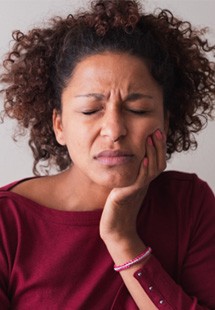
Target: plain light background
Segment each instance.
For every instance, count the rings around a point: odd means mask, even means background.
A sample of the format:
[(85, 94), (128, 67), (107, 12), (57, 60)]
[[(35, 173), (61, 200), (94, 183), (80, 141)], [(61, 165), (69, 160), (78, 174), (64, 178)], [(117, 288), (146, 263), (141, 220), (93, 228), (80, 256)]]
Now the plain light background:
[[(87, 1), (73, 0), (0, 0), (0, 60), (2, 60), (3, 56), (8, 50), (11, 43), (11, 34), (13, 30), (20, 30), (24, 32), (33, 27), (43, 25), (51, 17), (55, 15), (61, 15), (65, 16), (82, 6), (86, 5)], [(14, 125), (14, 121), (8, 120), (4, 124), (0, 124), (0, 186), (18, 179), (27, 177), (32, 175), (32, 164), (33, 160), (26, 138), (22, 138), (19, 142), (15, 144), (11, 137)], [(215, 140), (214, 136), (215, 130), (215, 122), (210, 122), (206, 129), (201, 132), (197, 137), (199, 146), (197, 150), (186, 153), (175, 154), (169, 162), (167, 169), (184, 171), (197, 173), (199, 177), (207, 181), (211, 187), (215, 192)], [(198, 27), (202, 27), (209, 26), (210, 32), (207, 36), (210, 42), (214, 44), (215, 32), (215, 20), (214, 16), (215, 8), (215, 0), (146, 0), (145, 2), (139, 1), (145, 3), (145, 7), (147, 12), (153, 11), (156, 7), (166, 8), (172, 11), (176, 16), (189, 21), (194, 25)], [(2, 108), (2, 103), (0, 100), (0, 111)]]

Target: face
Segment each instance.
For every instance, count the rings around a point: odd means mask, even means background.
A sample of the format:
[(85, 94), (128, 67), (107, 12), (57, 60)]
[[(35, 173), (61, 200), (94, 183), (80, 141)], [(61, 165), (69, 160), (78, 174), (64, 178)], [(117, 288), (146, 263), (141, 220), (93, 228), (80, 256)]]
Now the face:
[(145, 62), (137, 57), (126, 54), (106, 53), (90, 56), (78, 63), (68, 84), (62, 94), (62, 114), (54, 113), (53, 120), (56, 137), (59, 143), (67, 146), (70, 155), (73, 163), (71, 170), (77, 181), (83, 180), (109, 188), (127, 186), (134, 182), (138, 174), (140, 164), (145, 155), (145, 146), (147, 137), (157, 129), (164, 130), (165, 122), (163, 107), (163, 93), (161, 88), (152, 77)]

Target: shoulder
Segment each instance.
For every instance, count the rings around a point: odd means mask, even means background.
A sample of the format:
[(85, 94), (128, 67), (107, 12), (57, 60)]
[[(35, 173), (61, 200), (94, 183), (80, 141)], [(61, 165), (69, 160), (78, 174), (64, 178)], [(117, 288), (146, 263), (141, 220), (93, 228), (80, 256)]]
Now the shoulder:
[(18, 181), (9, 184), (1, 188), (0, 189), (0, 208), (7, 206), (18, 206), (22, 208), (22, 210), (24, 206), (39, 206), (52, 208), (56, 208), (55, 204), (56, 205), (59, 200), (58, 199), (59, 193), (57, 193), (58, 183), (54, 180), (58, 177), (54, 176), (42, 176), (38, 177), (33, 177), (22, 179)]
[(206, 231), (209, 226), (214, 234), (215, 212), (215, 198), (212, 191), (205, 181), (201, 180), (196, 174), (173, 171), (165, 171), (150, 184), (148, 195), (147, 195), (151, 212), (159, 218), (161, 222), (166, 223), (167, 221), (169, 226), (180, 227), (186, 232), (191, 230), (195, 233), (202, 226), (201, 231)]
[[(19, 231), (19, 227), (23, 225), (26, 226), (26, 223), (31, 223), (31, 219), (35, 217), (34, 216), (38, 217), (38, 215), (45, 214), (47, 208), (45, 208), (36, 200), (41, 199), (42, 193), (38, 190), (37, 192), (38, 185), (40, 182), (40, 178), (27, 178), (16, 181), (6, 185), (0, 188), (0, 231), (7, 230), (9, 234), (9, 231), (12, 226), (14, 231)], [(35, 197), (39, 197), (38, 199)]]
[(176, 171), (165, 171), (158, 176), (151, 184), (149, 190), (150, 195), (156, 197), (160, 201), (164, 201), (169, 204), (179, 205), (181, 207), (182, 204), (190, 208), (194, 205), (197, 210), (197, 206), (200, 206), (203, 202), (215, 206), (215, 198), (213, 193), (211, 189), (206, 182), (199, 178), (196, 174), (192, 173), (188, 173)]
[(156, 187), (163, 187), (168, 186), (169, 192), (169, 194), (172, 190), (173, 192), (177, 192), (181, 190), (188, 190), (188, 189), (192, 190), (196, 188), (201, 189), (199, 188), (204, 189), (209, 188), (208, 184), (197, 176), (195, 173), (189, 173), (177, 171), (166, 171), (162, 173), (154, 180), (153, 185)]
[[(2, 212), (6, 209), (8, 210), (5, 212), (9, 212), (9, 209), (14, 210), (18, 207), (21, 206), (25, 206), (26, 204), (30, 204), (34, 203), (34, 198), (33, 200), (36, 190), (39, 186), (36, 184), (40, 184), (40, 178), (36, 177), (28, 177), (30, 178), (26, 178), (15, 181), (6, 185), (2, 187), (0, 187), (0, 212)], [(38, 191), (36, 196), (40, 196)]]
[(187, 173), (176, 171), (165, 171), (153, 181), (150, 187), (150, 196), (157, 197), (156, 199), (166, 205), (180, 209), (186, 210), (187, 213), (188, 210), (196, 212), (202, 208), (205, 210), (207, 209), (211, 209), (215, 210), (215, 199), (214, 194), (211, 189), (206, 182), (199, 178), (196, 174), (192, 173)]
[(21, 184), (26, 181), (30, 179), (28, 178), (24, 179), (22, 179), (8, 184), (1, 187), (0, 188), (0, 211), (1, 215), (6, 214), (10, 214), (10, 211), (14, 210), (16, 207), (18, 205), (22, 203), (22, 196), (14, 192), (13, 193), (13, 188), (15, 188)]
[(21, 180), (14, 181), (1, 187), (0, 188), (0, 199), (3, 199), (5, 197), (13, 197), (13, 193), (15, 193), (21, 194), (21, 190), (20, 193), (19, 192), (19, 188), (20, 188), (24, 187), (22, 185), (27, 183), (28, 184), (30, 180), (30, 182), (36, 178), (34, 177), (28, 177), (30, 178), (19, 179)]
[(165, 171), (159, 175), (157, 179), (160, 179), (160, 181), (165, 181), (163, 180), (171, 181), (175, 180), (178, 181), (193, 182), (193, 180), (200, 180), (196, 174), (194, 173), (190, 173), (178, 171), (168, 170), (170, 171)]
[(18, 185), (22, 182), (26, 180), (29, 180), (27, 179), (20, 179), (22, 180), (18, 180), (5, 185), (0, 187), (0, 206), (1, 208), (2, 204), (1, 202), (4, 200), (7, 200), (13, 197), (13, 194), (12, 189)]

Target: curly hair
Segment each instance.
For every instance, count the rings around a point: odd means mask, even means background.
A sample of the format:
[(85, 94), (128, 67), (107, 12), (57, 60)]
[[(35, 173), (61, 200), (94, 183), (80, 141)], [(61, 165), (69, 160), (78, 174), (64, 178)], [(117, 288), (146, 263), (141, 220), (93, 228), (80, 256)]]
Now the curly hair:
[(110, 51), (125, 52), (149, 61), (150, 71), (155, 80), (161, 85), (164, 91), (164, 108), (169, 114), (169, 130), (167, 136), (167, 155), (169, 159), (174, 151), (178, 152), (198, 147), (194, 134), (201, 130), (207, 123), (208, 119), (213, 118), (215, 93), (215, 63), (209, 60), (210, 56), (214, 57), (215, 46), (211, 46), (205, 38), (205, 29), (195, 30), (189, 22), (182, 21), (174, 17), (169, 10), (160, 10), (147, 15), (136, 0), (97, 0), (90, 3), (91, 7), (86, 11), (80, 11), (65, 18), (57, 17), (51, 19), (46, 27), (32, 29), (26, 35), (19, 31), (13, 31), (14, 44), (11, 51), (7, 54), (3, 63), (4, 71), (1, 75), (0, 80), (4, 87), (1, 91), (4, 95), (4, 108), (3, 117), (8, 116), (18, 121), (18, 129), (17, 134), (21, 134), (24, 130), (30, 131), (29, 144), (33, 152), (34, 160), (33, 172), (39, 175), (38, 163), (43, 160), (48, 168), (54, 164), (60, 171), (70, 166), (71, 162), (66, 146), (61, 146), (56, 140), (52, 125), (52, 115), (54, 108), (61, 113), (61, 95), (69, 80), (77, 63), (89, 55)]

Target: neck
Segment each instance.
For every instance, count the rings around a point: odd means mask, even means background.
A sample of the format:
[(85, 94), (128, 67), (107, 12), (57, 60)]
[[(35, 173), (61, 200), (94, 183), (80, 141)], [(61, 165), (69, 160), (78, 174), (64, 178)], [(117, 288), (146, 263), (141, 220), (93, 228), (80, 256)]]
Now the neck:
[(90, 211), (103, 208), (105, 204), (107, 198), (111, 190), (111, 189), (96, 184), (91, 181), (84, 175), (80, 172), (71, 167), (66, 171), (56, 176), (57, 181), (56, 184), (57, 187), (56, 192), (61, 193), (62, 205), (61, 209), (75, 211)]

